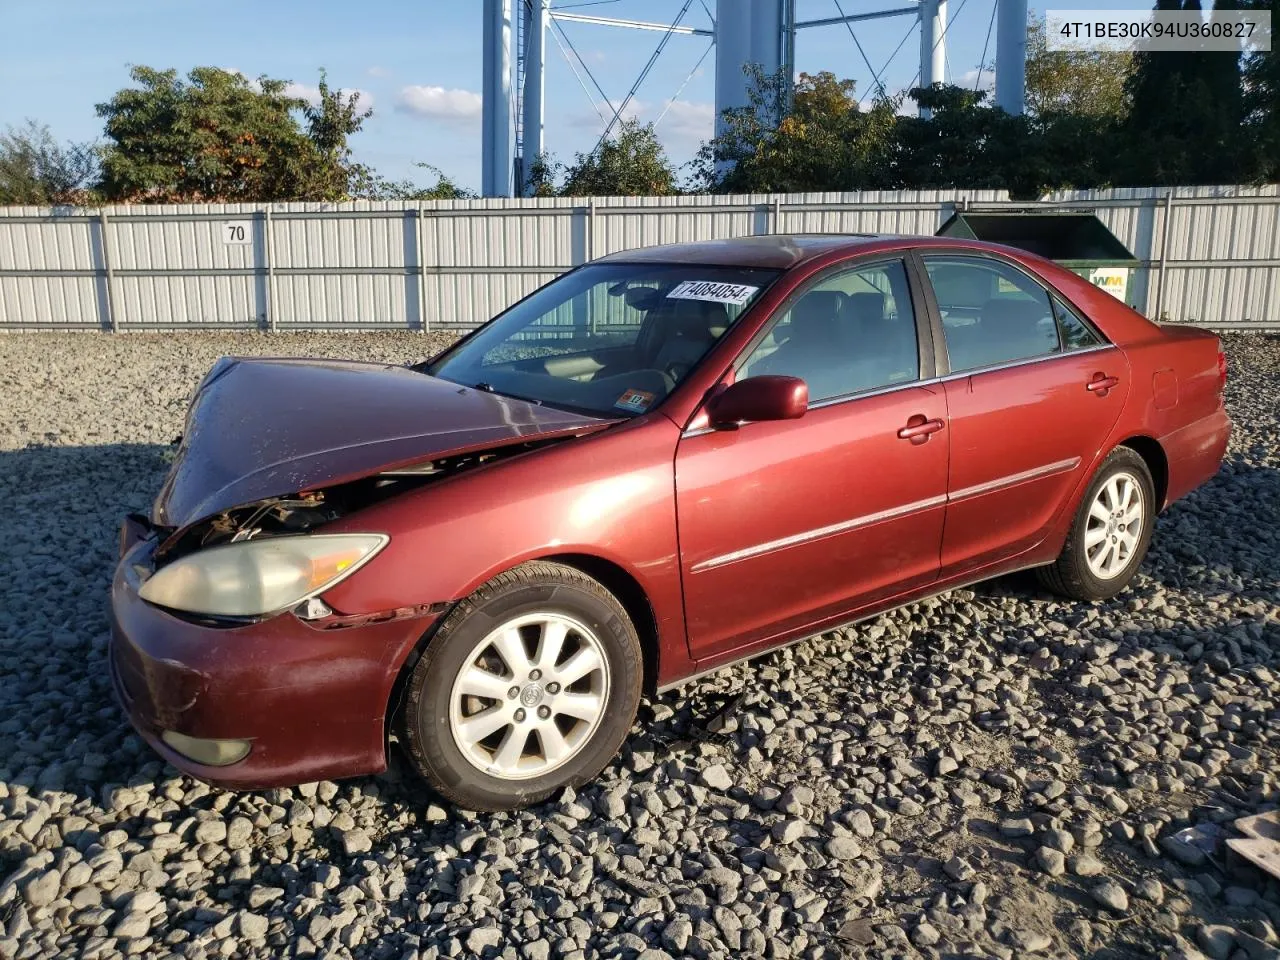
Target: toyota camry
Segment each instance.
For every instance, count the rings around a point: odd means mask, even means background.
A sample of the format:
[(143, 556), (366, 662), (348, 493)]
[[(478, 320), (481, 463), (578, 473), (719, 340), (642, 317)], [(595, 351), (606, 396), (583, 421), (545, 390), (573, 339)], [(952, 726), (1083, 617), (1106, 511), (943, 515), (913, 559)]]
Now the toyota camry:
[(1028, 567), (1053, 591), (1086, 603), (1111, 597), (1130, 584), (1146, 553), (1157, 513), (1216, 473), (1231, 429), (1222, 401), (1227, 366), (1216, 336), (1187, 326), (1154, 323), (1068, 270), (1013, 248), (938, 238), (771, 236), (650, 248), (606, 256), (551, 281), (436, 357), (408, 367), (346, 360), (220, 359), (195, 391), (172, 468), (149, 514), (125, 519), (113, 592), (112, 682), (137, 731), (174, 766), (213, 783), (244, 790), (382, 771), (393, 741), (435, 792), (470, 810), (514, 809), (595, 777), (615, 755), (632, 727), (641, 695), (932, 594)]

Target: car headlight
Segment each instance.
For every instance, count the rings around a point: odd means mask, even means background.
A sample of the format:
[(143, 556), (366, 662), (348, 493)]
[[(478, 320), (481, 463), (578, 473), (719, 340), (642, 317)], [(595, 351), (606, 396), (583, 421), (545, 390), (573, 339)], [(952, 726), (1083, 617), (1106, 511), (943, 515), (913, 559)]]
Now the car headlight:
[(162, 607), (211, 616), (256, 616), (281, 612), (339, 583), (375, 556), (390, 540), (385, 534), (335, 534), (278, 537), (216, 546), (181, 558), (163, 567), (141, 585), (139, 597)]

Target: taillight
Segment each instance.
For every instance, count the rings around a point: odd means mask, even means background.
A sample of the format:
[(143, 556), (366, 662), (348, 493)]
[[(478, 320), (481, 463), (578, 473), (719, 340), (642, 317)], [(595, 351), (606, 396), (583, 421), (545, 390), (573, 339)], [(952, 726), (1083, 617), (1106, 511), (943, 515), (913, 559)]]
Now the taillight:
[(1227, 382), (1227, 359), (1224, 351), (1220, 347), (1217, 357), (1220, 382), (1220, 386), (1224, 388)]

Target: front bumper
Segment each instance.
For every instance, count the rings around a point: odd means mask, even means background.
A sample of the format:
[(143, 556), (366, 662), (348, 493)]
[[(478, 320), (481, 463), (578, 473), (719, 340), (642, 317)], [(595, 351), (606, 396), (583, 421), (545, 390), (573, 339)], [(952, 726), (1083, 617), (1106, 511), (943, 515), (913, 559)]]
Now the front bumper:
[[(435, 616), (412, 616), (350, 626), (302, 621), (288, 613), (257, 623), (229, 627), (196, 623), (152, 606), (138, 597), (139, 569), (149, 567), (154, 541), (131, 538), (126, 525), (120, 562), (113, 581), (110, 668), (115, 693), (135, 729), (168, 763), (198, 778), (232, 789), (257, 789), (380, 772), (386, 767), (385, 728), (394, 682), (407, 657), (435, 620)], [(242, 760), (222, 767), (193, 762), (160, 739), (166, 729), (194, 738), (251, 741), (249, 752)]]

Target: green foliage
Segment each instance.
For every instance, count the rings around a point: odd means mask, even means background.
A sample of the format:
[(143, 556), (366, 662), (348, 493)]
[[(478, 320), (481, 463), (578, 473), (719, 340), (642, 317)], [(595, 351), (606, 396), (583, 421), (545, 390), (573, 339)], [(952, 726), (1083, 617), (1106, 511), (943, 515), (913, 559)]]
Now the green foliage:
[(285, 93), (286, 82), (264, 77), (253, 83), (240, 74), (209, 67), (195, 67), (184, 81), (174, 70), (159, 71), (139, 65), (130, 71), (136, 87), (123, 89), (96, 109), (104, 121), (108, 142), (103, 155), (103, 192), (112, 200), (162, 202), (220, 202), (306, 199), (318, 152), (293, 115), (307, 104)]
[[(900, 101), (881, 99), (860, 110), (852, 82), (827, 73), (802, 76), (791, 91), (787, 76), (754, 74), (749, 106), (722, 113), (719, 134), (704, 146), (695, 164), (694, 186), (707, 191), (766, 192), (967, 187), (1008, 189), (1015, 198), (1032, 198), (1052, 189), (1129, 185), (1230, 183), (1280, 179), (1280, 60), (1276, 52), (1249, 54), (1242, 67), (1239, 54), (1210, 52), (1116, 54), (1048, 52), (1042, 20), (1029, 28), (1028, 115), (1015, 117), (987, 104), (985, 94), (944, 84), (910, 91), (910, 99), (931, 112), (928, 118), (900, 115)], [(1273, 8), (1277, 0), (1220, 0), (1219, 7)], [(1198, 0), (1160, 0), (1159, 9), (1199, 9)]]
[(100, 175), (97, 147), (90, 143), (69, 143), (64, 146), (57, 143), (47, 127), (29, 119), (22, 127), (8, 127), (0, 137), (0, 204), (47, 205), (93, 203), (95, 198), (90, 190)]
[(1132, 69), (1133, 57), (1129, 53), (1051, 51), (1047, 49), (1046, 22), (1043, 18), (1034, 19), (1028, 26), (1026, 72), (1026, 110), (1034, 116), (1045, 116), (1053, 113), (1119, 118), (1126, 112), (1125, 82)]
[(477, 194), (459, 186), (439, 169), (427, 163), (416, 163), (417, 167), (433, 173), (436, 177), (436, 182), (429, 186), (422, 186), (410, 180), (390, 181), (378, 175), (368, 168), (359, 166), (359, 181), (352, 186), (351, 195), (353, 199), (391, 200), (414, 201), (418, 200), (473, 199)]
[[(1234, 183), (1253, 179), (1257, 174), (1256, 153), (1245, 132), (1245, 105), (1239, 54), (1201, 51), (1142, 52), (1134, 56), (1134, 69), (1125, 84), (1131, 107), (1118, 133), (1119, 148), (1114, 170), (1114, 182), (1121, 185)], [(1159, 0), (1157, 10), (1200, 10), (1199, 0)]]
[(322, 70), (319, 82), (319, 102), (315, 104), (306, 103), (302, 110), (306, 121), (306, 133), (312, 147), (306, 161), (306, 180), (303, 186), (304, 198), (339, 202), (353, 196), (370, 172), (361, 165), (353, 163), (348, 141), (372, 114), (372, 108), (360, 110), (358, 93), (345, 94), (328, 86), (326, 73)]
[(785, 74), (764, 75), (757, 67), (753, 72), (748, 106), (723, 112), (721, 134), (704, 146), (694, 164), (693, 184), (702, 189), (729, 192), (783, 191), (794, 192), (842, 189), (838, 184), (856, 182), (872, 187), (889, 185), (898, 102), (879, 98), (868, 111), (859, 111), (853, 80), (840, 80), (833, 73), (802, 74), (789, 99)]
[(1247, 140), (1252, 146), (1253, 179), (1262, 182), (1280, 182), (1280, 54), (1274, 34), (1275, 25), (1280, 21), (1276, 0), (1244, 0), (1238, 4), (1239, 8), (1271, 12), (1273, 27), (1272, 51), (1267, 52), (1250, 52), (1245, 58), (1243, 66), (1244, 79), (1243, 102)]
[(669, 195), (677, 193), (675, 172), (669, 162), (651, 124), (642, 124), (634, 120), (625, 120), (620, 123), (617, 133), (607, 138), (589, 154), (577, 154), (575, 163), (568, 167), (562, 192), (566, 196), (622, 196)]
[(130, 72), (136, 86), (124, 89), (96, 109), (105, 122), (102, 189), (108, 199), (130, 202), (263, 202), (287, 200), (343, 201), (365, 186), (373, 173), (352, 160), (348, 142), (373, 112), (359, 108), (358, 95), (331, 89), (322, 70), (316, 104), (288, 95), (286, 81), (264, 77), (252, 82), (241, 74), (210, 67), (195, 67), (184, 80), (174, 70), (160, 71), (139, 65)]

